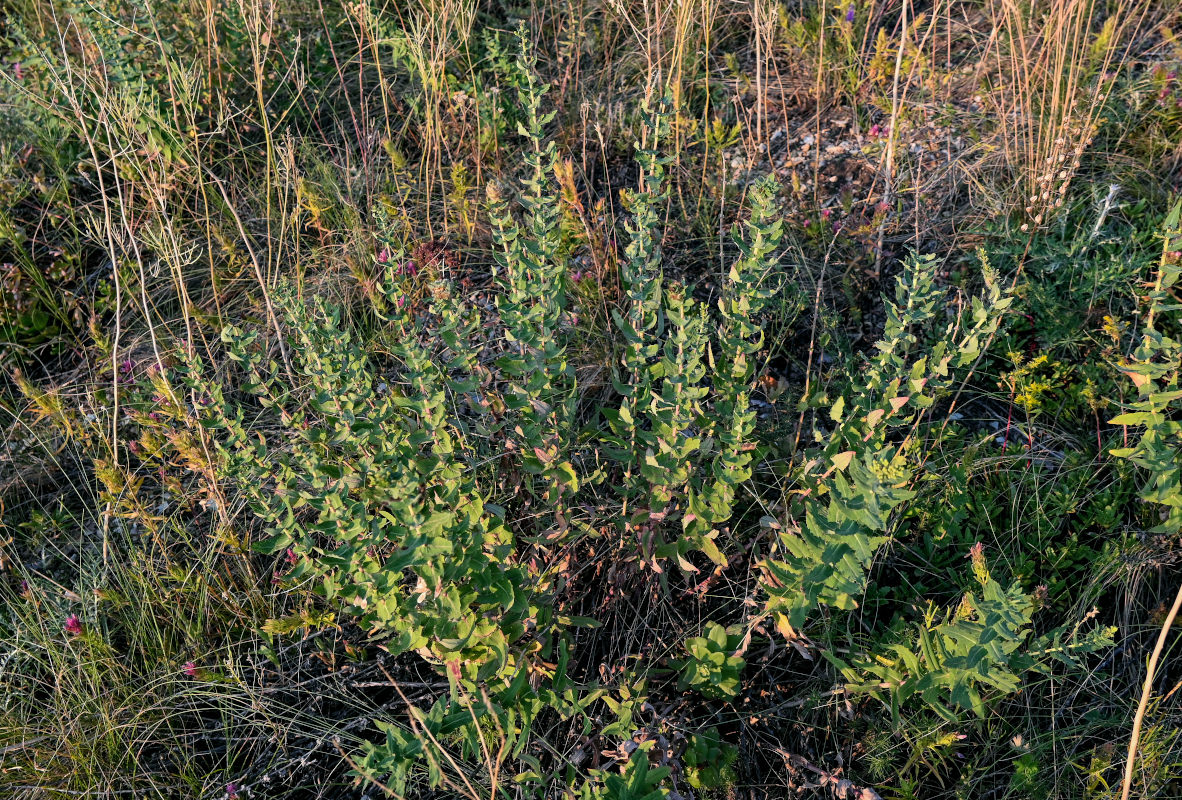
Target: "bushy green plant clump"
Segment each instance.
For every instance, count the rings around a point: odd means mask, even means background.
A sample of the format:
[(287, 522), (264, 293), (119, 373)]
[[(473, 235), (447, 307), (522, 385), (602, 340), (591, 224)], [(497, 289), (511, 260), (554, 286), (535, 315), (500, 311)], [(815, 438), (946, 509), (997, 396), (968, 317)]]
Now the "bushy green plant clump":
[(985, 693), (1004, 696), (1018, 691), (1024, 675), (1049, 672), (1055, 667), (1080, 668), (1082, 657), (1111, 646), (1115, 629), (1093, 628), (1081, 635), (1078, 626), (1073, 629), (1061, 628), (1032, 639), (1032, 619), (1037, 601), (1017, 584), (1006, 589), (990, 576), (982, 549), (978, 546), (972, 553), (973, 571), (980, 586), (980, 596), (968, 592), (955, 609), (943, 612), (930, 608), (912, 640), (890, 644), (888, 651), (865, 655), (852, 664), (826, 652), (847, 679), (846, 690), (853, 693), (866, 692), (889, 704), (897, 724), (902, 704), (915, 695), (947, 721), (957, 721), (956, 712), (948, 706), (973, 711), (979, 718), (986, 715)]
[(1153, 531), (1176, 536), (1182, 529), (1182, 421), (1177, 420), (1177, 411), (1182, 405), (1182, 389), (1179, 384), (1182, 367), (1182, 344), (1177, 337), (1177, 316), (1182, 307), (1175, 292), (1182, 278), (1182, 258), (1178, 255), (1182, 244), (1182, 204), (1174, 206), (1164, 223), (1163, 250), (1159, 268), (1145, 301), (1147, 311), (1140, 341), (1132, 355), (1119, 366), (1136, 386), (1138, 399), (1128, 405), (1130, 409), (1110, 420), (1112, 424), (1139, 426), (1142, 430), (1135, 446), (1113, 449), (1113, 455), (1129, 459), (1148, 473), (1149, 480), (1141, 491), (1141, 498), (1147, 503), (1160, 507), (1160, 522)]
[(740, 690), (744, 659), (734, 653), (741, 647), (742, 635), (729, 635), (721, 625), (711, 622), (707, 626), (704, 636), (687, 639), (685, 645), (689, 655), (680, 664), (680, 683), (699, 692), (704, 696), (718, 698), (733, 698)]
[[(1144, 192), (1122, 167), (1088, 182), (1109, 151), (1172, 154), (1179, 129), (1176, 37), (1165, 27), (1152, 37), (1152, 63), (1102, 72), (1128, 90), (1097, 133), (1070, 111), (1030, 143), (1070, 147), (1020, 220), (995, 213), (976, 257), (954, 245), (976, 223), (925, 209), (961, 206), (931, 176), (930, 124), (974, 194), (1023, 164), (994, 162), (1034, 105), (985, 124), (957, 103), (1013, 85), (987, 57), (970, 77), (953, 64), (985, 26), (998, 54), (1024, 40), (988, 10), (945, 37), (945, 17), (854, 4), (720, 13), (716, 3), (533, 3), (512, 47), (524, 7), (446, 0), (400, 6), (303, 2), (195, 13), (185, 4), (16, 0), (0, 51), (0, 365), (22, 365), (0, 389), (0, 412), (12, 417), (0, 469), (0, 796), (84, 791), (234, 798), (290, 793), (427, 796), (709, 800), (740, 794), (820, 794), (907, 797), (1099, 797), (1111, 788), (1142, 640), (1158, 630), (1179, 534), (1178, 211), (1168, 218), (1156, 276), (1147, 251), (1169, 175)], [(1154, 694), (1135, 774), (1145, 793), (1168, 796), (1178, 742), (1172, 693)], [(785, 52), (816, 59), (817, 126), (770, 112)], [(1099, 32), (1077, 31), (1080, 65), (1118, 41), (1111, 16)], [(913, 241), (949, 242), (948, 261), (892, 248), (915, 213)], [(846, 168), (882, 157), (874, 188)]]
[[(656, 148), (665, 131), (663, 111), (651, 114), (653, 143), (639, 150), (645, 182), (627, 201), (633, 217), (622, 277), (626, 298), (616, 320), (623, 348), (615, 379), (618, 401), (579, 419), (576, 378), (566, 354), (573, 331), (567, 320), (568, 265), (562, 260), (553, 179), (554, 145), (543, 140), (542, 86), (529, 79), (521, 87), (529, 175), (522, 189), (523, 222), (518, 223), (498, 191), (489, 193), (500, 290), (492, 311), (461, 304), (452, 284), (436, 280), (425, 313), (413, 312), (402, 292), (404, 253), (389, 254), (385, 320), (396, 343), (397, 376), (382, 377), (328, 305), (304, 302), (291, 285), (273, 299), (295, 342), (297, 390), (277, 361), (264, 361), (257, 334), (228, 327), (222, 337), (260, 411), (274, 419), (275, 432), (265, 439), (249, 433), (244, 403), (229, 398), (195, 355), (183, 371), (204, 426), (216, 432), (222, 472), (243, 493), (269, 530), (259, 549), (294, 561), (288, 580), (313, 579), (324, 599), (353, 617), (391, 653), (416, 652), (446, 674), (453, 691), (425, 712), (412, 712), (411, 731), (386, 725), (387, 741), (360, 759), (362, 773), (405, 786), (418, 762), (426, 765), (432, 785), (454, 780), (436, 747), (450, 736), (474, 754), (485, 748), (486, 715), (503, 740), (498, 757), (534, 765), (532, 782), (551, 783), (529, 751), (531, 725), (544, 710), (592, 727), (588, 709), (604, 692), (565, 676), (567, 629), (586, 623), (555, 612), (546, 553), (579, 537), (600, 535), (573, 511), (581, 496), (616, 496), (607, 519), (640, 560), (662, 574), (668, 560), (697, 572), (689, 557), (699, 550), (720, 565), (727, 562), (714, 540), (733, 512), (736, 488), (750, 477), (754, 413), (747, 399), (759, 337), (752, 318), (762, 305), (780, 228), (774, 219), (772, 183), (757, 186), (748, 236), (719, 303), (718, 341), (707, 333), (708, 309), (661, 279), (659, 213), (664, 163)], [(494, 506), (488, 489), (507, 474), (543, 511), (513, 518), (513, 500)], [(648, 797), (663, 775), (637, 755), (627, 773), (627, 791)], [(504, 344), (490, 353), (484, 335), (489, 326), (504, 332)], [(719, 684), (723, 697), (735, 694), (737, 678)], [(594, 792), (616, 790), (611, 775)], [(706, 370), (720, 376), (711, 392)]]
[(738, 749), (732, 745), (723, 743), (717, 729), (711, 728), (692, 735), (683, 757), (684, 770), (686, 781), (693, 789), (708, 790), (726, 787), (735, 781), (734, 764), (738, 756)]
[(1002, 314), (1012, 301), (985, 263), (985, 297), (973, 299), (969, 315), (951, 320), (937, 341), (921, 348), (917, 330), (936, 316), (942, 292), (936, 287), (934, 257), (911, 258), (897, 282), (894, 300), (888, 300), (886, 328), (865, 370), (829, 408), (834, 429), (824, 446), (811, 453), (797, 477), (802, 487), (796, 497), (802, 522), (792, 528), (784, 527), (779, 537), (780, 553), (763, 563), (768, 612), (774, 615), (777, 627), (789, 638), (803, 625), (806, 617), (819, 603), (850, 610), (864, 590), (867, 571), (877, 550), (889, 540), (892, 512), (915, 494), (909, 487), (927, 455), (914, 432), (936, 400), (954, 386), (959, 372), (970, 366), (998, 328)]
[[(439, 274), (409, 275), (404, 252), (385, 249), (377, 261), (386, 270), (382, 316), (398, 367), (381, 372), (341, 323), (337, 310), (288, 286), (274, 301), (294, 339), (295, 384), (277, 361), (265, 362), (257, 333), (228, 328), (222, 337), (257, 411), (228, 396), (194, 355), (183, 372), (205, 426), (217, 432), (222, 470), (269, 528), (260, 550), (293, 560), (290, 580), (311, 579), (320, 595), (392, 653), (417, 653), (446, 677), (451, 690), (424, 709), (411, 707), (405, 724), (378, 723), (386, 738), (357, 758), (358, 774), (402, 793), (418, 779), (455, 789), (469, 780), (448, 749), (483, 761), (493, 785), (505, 774), (537, 794), (563, 784), (584, 797), (660, 797), (672, 789), (670, 766), (651, 767), (654, 739), (630, 743), (623, 773), (573, 770), (539, 750), (537, 725), (556, 718), (603, 742), (626, 737), (646, 693), (570, 677), (571, 633), (595, 621), (572, 617), (559, 606), (557, 551), (610, 536), (668, 588), (670, 563), (696, 574), (703, 556), (721, 569), (730, 563), (719, 534), (735, 519), (739, 496), (759, 456), (750, 392), (782, 229), (771, 180), (753, 185), (745, 235), (713, 311), (661, 275), (667, 114), (659, 107), (648, 111), (647, 143), (636, 145), (641, 187), (626, 196), (628, 242), (620, 268), (621, 300), (613, 312), (619, 347), (610, 396), (593, 409), (581, 407), (571, 348), (570, 271), (554, 183), (557, 150), (545, 138), (544, 87), (531, 77), (519, 84), (526, 171), (519, 222), (501, 188), (489, 192), (498, 291), (493, 304), (474, 308)], [(714, 701), (731, 702), (741, 692), (745, 642), (763, 617), (799, 646), (808, 616), (820, 606), (855, 609), (877, 551), (894, 536), (900, 508), (915, 496), (931, 444), (917, 435), (928, 413), (984, 351), (1012, 300), (985, 264), (985, 292), (932, 339), (926, 332), (942, 307), (933, 258), (910, 259), (887, 306), (886, 329), (867, 362), (828, 403), (829, 432), (796, 463), (783, 517), (764, 516), (763, 526), (730, 533), (735, 545), (771, 527), (776, 548), (760, 565), (761, 614), (736, 628), (710, 621), (675, 663), (679, 686)], [(984, 715), (987, 700), (1017, 691), (1024, 673), (1106, 644), (1102, 633), (1077, 642), (1059, 631), (1031, 641), (1032, 599), (1018, 587), (1006, 591), (990, 577), (979, 553), (973, 557), (983, 593), (918, 630), (920, 653), (895, 643), (893, 654), (833, 660), (847, 679), (847, 691), (888, 692), (895, 714), (914, 695), (951, 720), (958, 706)], [(711, 747), (698, 739), (680, 758), (692, 787), (724, 781), (702, 761)], [(245, 422), (248, 412), (271, 419), (269, 436), (253, 435)], [(415, 281), (426, 282), (423, 307), (406, 302)], [(516, 69), (530, 77), (533, 65), (522, 56)]]

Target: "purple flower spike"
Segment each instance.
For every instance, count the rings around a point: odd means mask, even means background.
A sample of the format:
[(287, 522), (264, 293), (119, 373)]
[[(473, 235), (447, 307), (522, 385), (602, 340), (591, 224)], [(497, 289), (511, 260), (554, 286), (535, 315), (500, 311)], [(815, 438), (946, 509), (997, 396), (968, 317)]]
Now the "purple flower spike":
[(855, 16), (856, 10), (855, 6), (851, 4), (848, 9), (845, 18), (847, 22), (852, 24), (855, 20)]

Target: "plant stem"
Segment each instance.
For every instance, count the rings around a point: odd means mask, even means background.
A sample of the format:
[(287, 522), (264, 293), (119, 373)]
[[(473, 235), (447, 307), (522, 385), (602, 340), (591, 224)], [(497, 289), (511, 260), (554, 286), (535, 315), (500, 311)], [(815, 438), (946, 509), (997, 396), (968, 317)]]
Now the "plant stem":
[(1141, 727), (1149, 701), (1158, 661), (1165, 644), (1169, 631), (1182, 605), (1182, 585), (1180, 585), (1172, 606), (1163, 624), (1147, 666), (1147, 671), (1138, 708), (1134, 719), (1122, 787), (1121, 800), (1129, 799), (1132, 782), (1136, 751), (1140, 736)]

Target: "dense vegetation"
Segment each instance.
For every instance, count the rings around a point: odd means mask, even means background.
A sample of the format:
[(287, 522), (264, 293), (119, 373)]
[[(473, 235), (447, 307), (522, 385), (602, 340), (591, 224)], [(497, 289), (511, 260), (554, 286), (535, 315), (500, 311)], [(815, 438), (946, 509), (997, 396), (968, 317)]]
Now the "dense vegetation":
[(1181, 11), (1166, 0), (852, 0), (847, 5), (799, 0), (422, 0), (205, 4), (180, 0), (2, 0), (0, 33), (0, 797), (613, 799), (1182, 797), (1182, 568), (1182, 68)]

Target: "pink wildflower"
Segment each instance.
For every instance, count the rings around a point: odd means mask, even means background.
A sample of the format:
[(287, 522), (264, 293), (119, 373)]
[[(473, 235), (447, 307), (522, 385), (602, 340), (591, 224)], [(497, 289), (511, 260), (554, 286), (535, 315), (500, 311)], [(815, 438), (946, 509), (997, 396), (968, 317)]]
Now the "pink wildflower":
[(376, 259), (378, 263), (385, 263), (389, 260), (390, 254), (388, 248), (383, 248), (377, 255)]
[(82, 624), (76, 614), (71, 614), (66, 619), (64, 627), (66, 633), (72, 636), (77, 636), (81, 634), (83, 630)]
[(238, 800), (239, 797), (237, 785), (233, 782), (226, 783), (225, 789), (228, 800)]
[(1032, 595), (1032, 601), (1036, 609), (1042, 609), (1047, 603), (1049, 595), (1049, 590), (1046, 584), (1040, 584), (1034, 588)]
[(194, 662), (190, 661), (184, 663), (182, 668), (184, 672), (188, 677), (193, 678), (199, 677), (200, 671)]
[(972, 568), (974, 575), (978, 582), (984, 585), (990, 580), (990, 577), (984, 553), (984, 545), (980, 542), (976, 542), (970, 549), (969, 554), (972, 564)]

